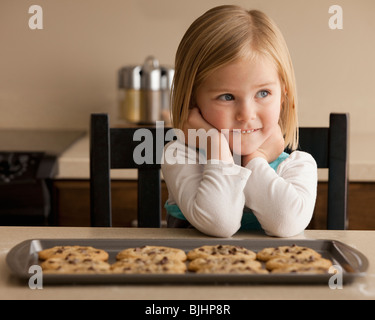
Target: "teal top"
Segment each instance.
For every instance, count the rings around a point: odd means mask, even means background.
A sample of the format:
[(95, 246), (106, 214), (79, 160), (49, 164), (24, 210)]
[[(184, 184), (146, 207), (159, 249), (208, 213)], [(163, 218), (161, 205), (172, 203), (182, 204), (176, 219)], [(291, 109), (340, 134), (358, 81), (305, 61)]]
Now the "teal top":
[[(244, 209), (243, 216), (241, 222), (241, 230), (262, 230), (261, 226), (256, 217), (251, 210), (245, 207)], [(165, 205), (168, 214), (178, 219), (187, 220), (179, 208), (176, 204), (171, 205), (166, 202)], [(288, 153), (283, 152), (276, 160), (269, 164), (271, 168), (276, 171), (281, 162), (282, 162), (289, 157)]]

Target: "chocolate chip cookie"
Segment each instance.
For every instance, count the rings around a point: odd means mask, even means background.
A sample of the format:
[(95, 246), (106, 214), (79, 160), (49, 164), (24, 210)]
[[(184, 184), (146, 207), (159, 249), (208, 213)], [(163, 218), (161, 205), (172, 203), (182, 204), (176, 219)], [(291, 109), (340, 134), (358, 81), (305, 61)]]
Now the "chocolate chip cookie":
[(167, 257), (168, 259), (175, 260), (185, 261), (187, 259), (186, 255), (184, 251), (180, 249), (161, 246), (142, 246), (144, 247), (130, 248), (126, 249), (118, 253), (116, 257), (117, 260), (120, 260), (128, 258), (151, 258), (158, 257), (162, 258)]
[(256, 267), (258, 266), (243, 265), (226, 265), (222, 266), (210, 266), (203, 268), (197, 270), (196, 273), (199, 274), (266, 274), (270, 273), (266, 270), (261, 268)]
[(212, 270), (219, 269), (223, 270), (226, 269), (230, 270), (239, 269), (244, 269), (248, 267), (252, 269), (262, 269), (262, 264), (258, 261), (253, 260), (239, 257), (239, 258), (231, 256), (226, 257), (215, 257), (199, 258), (194, 260), (189, 263), (188, 269), (191, 271), (198, 271), (203, 269), (207, 269)]
[(290, 266), (288, 267), (275, 269), (270, 272), (273, 274), (321, 274), (327, 274), (329, 270), (325, 268), (310, 266), (298, 267)]
[(182, 274), (186, 272), (187, 268), (185, 263), (181, 260), (171, 259), (166, 256), (163, 257), (159, 256), (154, 256), (151, 258), (125, 258), (114, 263), (111, 267), (111, 271), (116, 274), (120, 273), (127, 274)]
[(255, 260), (256, 256), (255, 252), (239, 246), (227, 245), (222, 245), (208, 246), (209, 245), (196, 248), (187, 253), (188, 260), (192, 260), (200, 258), (219, 257), (226, 257), (230, 256), (233, 257), (246, 259), (251, 260)]
[(44, 273), (73, 274), (82, 274), (105, 273), (110, 273), (110, 265), (106, 262), (100, 260), (86, 259), (81, 260), (76, 258), (50, 258), (42, 263), (41, 266)]
[(327, 270), (332, 266), (332, 262), (330, 260), (322, 258), (316, 258), (312, 256), (308, 257), (310, 258), (298, 258), (294, 257), (288, 258), (275, 258), (270, 260), (266, 262), (266, 268), (269, 270), (279, 269), (289, 267), (300, 268), (311, 267), (318, 268), (322, 268)]
[(274, 248), (266, 248), (262, 250), (257, 253), (257, 259), (261, 261), (267, 261), (276, 258), (291, 258), (306, 259), (310, 259), (311, 257), (316, 259), (321, 258), (320, 254), (314, 250), (310, 248), (294, 245), (291, 246), (282, 246)]
[(52, 248), (46, 249), (38, 253), (40, 259), (45, 260), (53, 258), (63, 258), (61, 259), (70, 258), (74, 258), (82, 260), (86, 259), (90, 259), (103, 261), (107, 261), (109, 256), (107, 252), (103, 250), (87, 246), (57, 246)]

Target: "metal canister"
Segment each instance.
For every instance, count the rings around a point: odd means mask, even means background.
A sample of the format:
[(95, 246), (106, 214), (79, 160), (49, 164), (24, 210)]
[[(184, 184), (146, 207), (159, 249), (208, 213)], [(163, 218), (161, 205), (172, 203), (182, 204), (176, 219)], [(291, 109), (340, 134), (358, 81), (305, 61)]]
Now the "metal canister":
[(139, 123), (144, 124), (153, 124), (157, 121), (161, 120), (161, 69), (159, 65), (159, 61), (151, 56), (146, 59), (141, 72), (141, 100), (140, 115), (140, 119)]
[(139, 123), (141, 116), (141, 66), (129, 66), (122, 68), (119, 72), (119, 92), (120, 96), (119, 100), (119, 118), (131, 123)]
[(162, 66), (161, 69), (162, 69), (161, 88), (161, 117), (162, 119), (165, 123), (165, 125), (171, 125), (170, 107), (171, 103), (171, 89), (173, 81), (174, 75), (174, 69), (171, 67), (166, 66)]
[(159, 65), (159, 61), (152, 56), (148, 56), (142, 66), (125, 66), (119, 70), (119, 93), (120, 97), (119, 118), (133, 124), (140, 124), (153, 125), (157, 121), (164, 121), (168, 126), (170, 123), (170, 99), (171, 89), (174, 73), (174, 68)]

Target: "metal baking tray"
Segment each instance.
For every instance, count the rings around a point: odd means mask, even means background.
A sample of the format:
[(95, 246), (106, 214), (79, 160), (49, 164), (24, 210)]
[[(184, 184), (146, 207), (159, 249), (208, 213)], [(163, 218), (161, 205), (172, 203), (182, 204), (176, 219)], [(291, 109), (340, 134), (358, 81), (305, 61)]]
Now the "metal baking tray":
[[(368, 266), (368, 260), (361, 252), (341, 242), (334, 240), (256, 239), (135, 239), (33, 239), (24, 241), (11, 249), (7, 256), (7, 264), (14, 275), (21, 280), (28, 281), (34, 273), (29, 273), (29, 268), (40, 263), (38, 256), (39, 251), (56, 246), (65, 245), (72, 245), (91, 246), (105, 250), (109, 253), (109, 263), (114, 263), (116, 259), (116, 254), (123, 249), (147, 245), (164, 246), (179, 248), (186, 251), (205, 245), (235, 245), (244, 247), (257, 252), (264, 248), (288, 245), (296, 245), (309, 247), (321, 253), (323, 257), (331, 260), (333, 264), (342, 267), (342, 283), (352, 282), (355, 278), (364, 276)], [(332, 274), (252, 274), (248, 275), (238, 274), (196, 274), (188, 271), (186, 274), (167, 275), (159, 274), (137, 274), (133, 275), (125, 274), (47, 274), (43, 275), (43, 284), (118, 284), (122, 283), (129, 284), (257, 284), (261, 283), (276, 284), (328, 284)]]

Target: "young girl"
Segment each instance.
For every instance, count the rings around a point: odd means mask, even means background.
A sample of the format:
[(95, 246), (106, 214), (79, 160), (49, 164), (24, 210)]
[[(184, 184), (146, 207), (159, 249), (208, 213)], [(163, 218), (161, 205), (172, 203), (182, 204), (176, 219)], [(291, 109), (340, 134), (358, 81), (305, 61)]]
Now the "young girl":
[[(174, 83), (172, 97), (172, 108), (173, 125), (184, 133), (184, 138), (166, 145), (166, 150), (173, 144), (178, 145), (173, 154), (173, 161), (169, 161), (165, 151), (162, 170), (169, 192), (169, 197), (166, 205), (169, 227), (193, 227), (208, 235), (219, 237), (230, 237), (240, 229), (256, 230), (262, 229), (269, 235), (283, 237), (293, 236), (302, 232), (310, 222), (315, 204), (317, 183), (317, 168), (314, 159), (307, 153), (295, 151), (290, 154), (283, 152), (286, 147), (294, 151), (298, 144), (296, 88), (293, 67), (286, 44), (280, 31), (264, 13), (257, 11), (248, 11), (236, 6), (220, 6), (210, 10), (196, 20), (187, 31), (180, 44), (176, 54)], [(191, 130), (208, 132), (216, 131), (217, 135), (210, 135), (207, 147), (197, 149), (195, 139), (187, 139)], [(200, 161), (203, 154), (207, 161)], [(236, 155), (242, 160), (234, 161)]]

